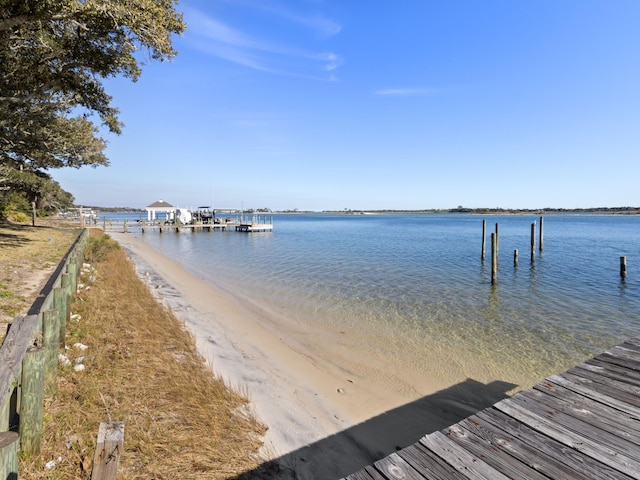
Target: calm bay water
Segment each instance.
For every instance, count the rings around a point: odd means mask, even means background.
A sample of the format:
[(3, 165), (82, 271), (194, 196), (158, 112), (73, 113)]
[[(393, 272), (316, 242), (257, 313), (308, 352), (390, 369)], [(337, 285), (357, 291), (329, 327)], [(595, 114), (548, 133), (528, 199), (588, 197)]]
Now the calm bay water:
[[(145, 234), (141, 238), (167, 256), (177, 260), (205, 280), (307, 326), (320, 327), (329, 333), (321, 341), (343, 343), (343, 353), (363, 351), (383, 378), (391, 378), (400, 370), (417, 379), (426, 372), (445, 383), (467, 378), (489, 381), (498, 378), (526, 388), (550, 374), (560, 372), (640, 332), (640, 216), (550, 215), (544, 218), (544, 252), (536, 252), (535, 264), (529, 262), (530, 224), (539, 221), (539, 216), (479, 216), (460, 214), (392, 214), (364, 215), (295, 214), (274, 216), (274, 233), (203, 232), (194, 234)], [(484, 264), (480, 259), (482, 220), (487, 219), (487, 230), (492, 232), (497, 222), (500, 230), (498, 284), (490, 285), (490, 246)], [(628, 278), (622, 281), (619, 275), (619, 256), (628, 256)], [(519, 266), (513, 267), (514, 248), (520, 251)]]

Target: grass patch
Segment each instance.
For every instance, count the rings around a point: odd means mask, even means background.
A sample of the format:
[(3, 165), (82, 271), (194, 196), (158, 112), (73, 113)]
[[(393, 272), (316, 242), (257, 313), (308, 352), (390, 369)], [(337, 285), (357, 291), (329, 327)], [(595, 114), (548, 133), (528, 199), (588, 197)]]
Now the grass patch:
[(0, 222), (0, 284), (2, 285), (0, 297), (0, 342), (4, 336), (6, 329), (6, 324), (11, 322), (14, 316), (26, 314), (29, 307), (37, 297), (38, 293), (68, 250), (80, 233), (79, 229), (61, 225), (57, 222), (53, 222), (39, 219), (38, 226), (5, 222)]
[(84, 254), (86, 261), (92, 263), (104, 261), (112, 250), (119, 249), (120, 247), (118, 243), (111, 240), (110, 236), (106, 234), (100, 235), (96, 233), (90, 237), (86, 246)]
[[(73, 316), (67, 328), (67, 354), (72, 364), (60, 368), (56, 395), (46, 397), (42, 453), (38, 458), (22, 459), (20, 465), (21, 477), (33, 479), (89, 479), (99, 422), (104, 421), (125, 421), (124, 447), (118, 475), (118, 479), (221, 479), (232, 478), (257, 466), (260, 462), (258, 454), (265, 428), (244, 412), (248, 401), (216, 379), (197, 351), (193, 339), (173, 314), (159, 303), (146, 286), (137, 277), (133, 267), (123, 251), (101, 232), (93, 231), (95, 262), (91, 265), (94, 271), (84, 277), (95, 276), (95, 282), (80, 292), (72, 308)], [(84, 371), (75, 371), (74, 366), (79, 360), (85, 367)], [(88, 347), (85, 351), (74, 346), (78, 342)], [(56, 462), (53, 469), (44, 467), (50, 461)]]

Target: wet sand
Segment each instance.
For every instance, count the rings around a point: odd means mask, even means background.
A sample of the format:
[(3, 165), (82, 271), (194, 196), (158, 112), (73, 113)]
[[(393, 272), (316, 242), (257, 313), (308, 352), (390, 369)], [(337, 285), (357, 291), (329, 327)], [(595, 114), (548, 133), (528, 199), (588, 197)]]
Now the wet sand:
[(319, 332), (310, 332), (308, 328), (234, 293), (208, 283), (189, 272), (179, 264), (157, 252), (135, 234), (111, 233), (112, 237), (124, 247), (135, 265), (139, 276), (185, 324), (195, 338), (199, 350), (217, 376), (231, 386), (249, 397), (254, 413), (268, 428), (264, 451), (265, 458), (276, 459), (286, 468), (292, 469), (303, 479), (337, 479), (419, 439), (422, 435), (445, 427), (502, 397), (513, 385), (496, 382), (486, 385), (470, 380), (445, 389), (435, 383), (421, 383), (420, 394), (394, 391), (381, 386), (372, 378), (360, 374), (362, 361), (354, 351), (351, 363), (347, 355), (335, 356), (332, 348), (324, 348), (321, 342), (312, 348), (306, 347), (324, 336)]

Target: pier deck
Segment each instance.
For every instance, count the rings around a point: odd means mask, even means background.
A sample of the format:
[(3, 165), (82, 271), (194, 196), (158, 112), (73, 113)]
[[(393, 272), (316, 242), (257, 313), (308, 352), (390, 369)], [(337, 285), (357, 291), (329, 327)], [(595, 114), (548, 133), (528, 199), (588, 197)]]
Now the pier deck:
[(273, 231), (273, 224), (269, 223), (237, 223), (233, 222), (213, 223), (166, 224), (162, 223), (132, 222), (103, 222), (103, 224), (96, 223), (96, 225), (101, 226), (105, 232), (126, 232), (137, 231), (142, 233), (153, 232), (160, 232), (158, 233), (172, 232), (179, 233), (183, 231), (195, 232), (202, 231), (210, 232), (218, 230), (219, 231), (233, 230), (241, 232), (269, 232)]
[(425, 436), (420, 441), (344, 478), (348, 480), (501, 479), (640, 479), (640, 337), (635, 337), (560, 375), (551, 376), (529, 390), (521, 392), (446, 429)]

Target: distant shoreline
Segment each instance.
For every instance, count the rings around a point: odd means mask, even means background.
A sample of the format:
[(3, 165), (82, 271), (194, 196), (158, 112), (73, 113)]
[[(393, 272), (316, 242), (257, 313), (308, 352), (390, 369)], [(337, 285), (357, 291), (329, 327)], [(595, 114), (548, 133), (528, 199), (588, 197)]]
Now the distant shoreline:
[[(461, 206), (453, 209), (353, 209), (316, 211), (312, 210), (267, 210), (263, 209), (259, 211), (252, 209), (242, 210), (247, 214), (312, 214), (316, 213), (335, 214), (376, 214), (399, 213), (455, 213), (485, 215), (506, 215), (510, 214), (519, 215), (570, 214), (574, 213), (589, 214), (613, 214), (636, 215), (640, 214), (640, 207), (602, 207), (569, 209), (563, 208), (524, 209), (492, 208), (466, 208)], [(125, 212), (138, 213), (146, 213), (145, 209), (126, 207), (111, 207), (89, 206), (83, 205), (84, 208), (105, 212), (118, 213)]]

